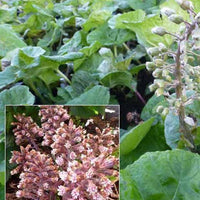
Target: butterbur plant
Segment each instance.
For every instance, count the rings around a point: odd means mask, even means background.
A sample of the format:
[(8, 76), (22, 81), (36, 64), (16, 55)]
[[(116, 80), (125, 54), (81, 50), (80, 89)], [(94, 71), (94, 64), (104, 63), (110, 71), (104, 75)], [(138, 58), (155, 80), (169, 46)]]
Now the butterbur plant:
[(200, 68), (197, 61), (200, 56), (200, 45), (199, 41), (200, 35), (200, 13), (195, 13), (193, 3), (190, 1), (178, 0), (176, 1), (183, 10), (188, 13), (188, 18), (184, 18), (173, 9), (164, 6), (161, 10), (161, 14), (169, 19), (168, 20), (179, 26), (179, 31), (176, 33), (172, 33), (171, 30), (167, 30), (163, 27), (157, 26), (152, 29), (152, 33), (156, 34), (162, 37), (170, 34), (173, 40), (173, 44), (171, 48), (167, 47), (162, 43), (155, 47), (150, 47), (147, 51), (152, 59), (152, 62), (147, 62), (146, 66), (148, 70), (153, 71), (153, 75), (155, 78), (154, 83), (150, 87), (151, 92), (155, 90), (155, 94), (158, 96), (164, 95), (169, 104), (169, 108), (161, 105), (157, 107), (157, 112), (161, 113), (165, 117), (169, 111), (173, 111), (179, 118), (179, 130), (182, 135), (182, 141), (186, 147), (194, 150), (195, 148), (194, 135), (192, 135), (192, 131), (197, 125), (194, 118), (196, 116), (191, 116), (186, 111), (186, 106), (192, 104), (196, 100), (200, 100)]
[(200, 2), (195, 0), (170, 0), (165, 2), (160, 6), (161, 12), (152, 21), (151, 25), (147, 24), (147, 29), (150, 30), (149, 38), (154, 37), (156, 39), (146, 46), (150, 61), (146, 62), (146, 67), (152, 74), (154, 78), (153, 84), (150, 85), (150, 90), (155, 93), (148, 101), (141, 113), (141, 117), (144, 121), (123, 134), (120, 139), (120, 200), (132, 199), (133, 200), (186, 200), (190, 199), (195, 200), (200, 200), (200, 192), (199, 188), (200, 182), (200, 174), (199, 170), (200, 160), (199, 152), (200, 142), (199, 138), (200, 117), (199, 113), (200, 99), (200, 73), (199, 62), (200, 52), (199, 39), (200, 23), (199, 19), (200, 13)]
[[(66, 200), (95, 200), (118, 199), (118, 185), (119, 168), (118, 164), (119, 160), (117, 155), (118, 149), (118, 140), (119, 128), (117, 123), (115, 127), (109, 126), (109, 122), (102, 119), (98, 116), (102, 120), (104, 127), (95, 127), (92, 118), (86, 123), (81, 122), (70, 115), (70, 107), (62, 106), (40, 106), (38, 116), (42, 124), (38, 126), (31, 117), (24, 114), (18, 114), (14, 115), (16, 122), (12, 122), (14, 136), (16, 145), (19, 145), (20, 151), (13, 150), (9, 162), (17, 165), (10, 173), (19, 178), (15, 192), (16, 199), (49, 200), (61, 199)], [(88, 124), (94, 127), (93, 133), (87, 129)]]

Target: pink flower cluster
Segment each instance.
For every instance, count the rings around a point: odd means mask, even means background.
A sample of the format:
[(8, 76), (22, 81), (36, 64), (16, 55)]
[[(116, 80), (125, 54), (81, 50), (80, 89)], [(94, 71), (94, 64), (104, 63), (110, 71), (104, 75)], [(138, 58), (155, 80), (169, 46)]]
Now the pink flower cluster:
[[(118, 150), (118, 136), (119, 132), (118, 128), (107, 127), (101, 131), (97, 126), (96, 129), (96, 133), (89, 133), (82, 127), (74, 124), (68, 113), (68, 107), (58, 106), (41, 106), (40, 109), (39, 116), (41, 116), (42, 128), (38, 127), (37, 132), (42, 140), (42, 145), (39, 145), (38, 140), (34, 143), (41, 147), (36, 147), (31, 143), (26, 147), (20, 146), (21, 152), (14, 151), (10, 163), (14, 162), (18, 164), (17, 168), (12, 171), (11, 174), (20, 173), (20, 181), (18, 187), (19, 189), (16, 194), (17, 197), (23, 197), (29, 199), (38, 199), (43, 200), (56, 198), (57, 194), (62, 200), (95, 200), (118, 199), (116, 192), (115, 185), (118, 180), (119, 172), (119, 161), (115, 154)], [(18, 129), (14, 129), (15, 136), (18, 137), (24, 129), (23, 121), (20, 121), (21, 125), (20, 127), (17, 121), (12, 125), (17, 125)], [(28, 128), (25, 132), (29, 133)], [(39, 134), (41, 130), (43, 134)], [(33, 123), (31, 120), (29, 124)]]

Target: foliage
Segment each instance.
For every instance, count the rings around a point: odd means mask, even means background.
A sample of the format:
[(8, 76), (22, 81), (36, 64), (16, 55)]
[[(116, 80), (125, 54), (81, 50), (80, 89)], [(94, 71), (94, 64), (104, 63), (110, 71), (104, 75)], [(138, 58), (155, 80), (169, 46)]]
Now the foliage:
[[(177, 148), (200, 153), (200, 126), (199, 101), (198, 97), (199, 89), (199, 17), (200, 1), (196, 0), (102, 0), (72, 0), (68, 1), (52, 0), (32, 0), (28, 1), (18, 0), (4, 1), (0, 5), (0, 42), (1, 46), (0, 97), (7, 98), (0, 106), (0, 119), (3, 120), (3, 105), (8, 104), (74, 104), (78, 105), (86, 104), (90, 105), (121, 104), (121, 118), (123, 131), (121, 141), (121, 169), (132, 166), (140, 160), (140, 156), (148, 152), (155, 157), (159, 155), (156, 151), (161, 151), (163, 162), (165, 162), (168, 154), (165, 150), (173, 149), (172, 153)], [(121, 187), (121, 199), (158, 199), (167, 198), (160, 194), (153, 196), (141, 196), (140, 187), (147, 188), (152, 183), (147, 181), (143, 186), (139, 186), (134, 177), (122, 170)], [(181, 42), (181, 64), (186, 66), (183, 73), (180, 81), (183, 85), (183, 94), (178, 97), (176, 92), (178, 83), (174, 71), (176, 64), (174, 60), (180, 39), (189, 31), (191, 26), (193, 31), (188, 40)], [(103, 111), (91, 108), (73, 111), (81, 117), (86, 118)], [(178, 117), (180, 103), (184, 103), (184, 122)], [(17, 94), (11, 90), (16, 90), (18, 94), (26, 93), (25, 98), (21, 94), (19, 101), (12, 96)], [(189, 198), (186, 191), (182, 197), (178, 192), (176, 198)], [(170, 186), (171, 179), (166, 183), (166, 187)], [(193, 199), (200, 197), (194, 194)], [(1, 132), (4, 130), (1, 122)], [(153, 86), (146, 87), (153, 82)], [(166, 174), (163, 170), (159, 174)], [(152, 89), (156, 90), (155, 95)], [(198, 194), (198, 189), (194, 189)]]

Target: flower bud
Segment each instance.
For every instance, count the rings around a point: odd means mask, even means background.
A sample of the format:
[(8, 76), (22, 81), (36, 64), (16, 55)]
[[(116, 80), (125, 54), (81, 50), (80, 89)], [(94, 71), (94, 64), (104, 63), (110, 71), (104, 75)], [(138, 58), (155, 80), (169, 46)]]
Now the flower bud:
[(183, 22), (184, 21), (182, 17), (181, 16), (176, 14), (173, 14), (169, 16), (169, 20), (177, 24), (179, 24)]
[(160, 36), (164, 36), (167, 32), (166, 32), (165, 28), (156, 26), (157, 27), (155, 27), (152, 29), (152, 33), (156, 34)]
[(163, 66), (164, 62), (162, 59), (155, 59), (154, 62), (157, 67), (159, 67)]
[(190, 1), (180, 0), (176, 0), (176, 1), (180, 6), (183, 10), (193, 10), (194, 8), (193, 3)]
[(158, 69), (158, 68), (151, 74), (156, 78), (160, 77), (162, 73), (162, 69)]
[(158, 56), (160, 52), (158, 47), (152, 47), (147, 49), (147, 53), (152, 56)]
[(196, 15), (195, 20), (198, 22), (196, 23), (200, 23), (200, 12)]
[(188, 60), (188, 63), (193, 63), (195, 60), (196, 59), (192, 56), (188, 56), (187, 60), (188, 58), (187, 62)]
[(163, 69), (162, 74), (163, 77), (165, 77), (169, 75), (169, 71), (167, 69)]
[(146, 67), (148, 71), (152, 71), (155, 70), (155, 64), (152, 62), (146, 62)]
[(199, 40), (200, 38), (200, 30), (199, 29), (195, 29), (192, 33), (192, 39), (195, 40)]
[(165, 85), (165, 81), (160, 79), (156, 79), (155, 81), (154, 79), (154, 83), (159, 87), (163, 88)]
[(172, 79), (170, 75), (168, 75), (164, 78), (168, 81), (171, 82), (172, 80)]
[(164, 109), (164, 107), (162, 106), (158, 106), (156, 110), (157, 113), (162, 113)]
[(164, 93), (164, 88), (158, 88), (155, 92), (155, 93), (157, 97), (163, 95)]
[(149, 88), (151, 92), (157, 89), (157, 85), (155, 84), (151, 84), (149, 87)]
[(170, 15), (175, 14), (175, 11), (173, 9), (166, 7), (165, 7), (161, 9), (161, 14), (165, 15), (169, 17)]
[(191, 126), (195, 126), (195, 122), (194, 122), (193, 118), (189, 117), (185, 117), (184, 119), (185, 123), (186, 123)]
[(158, 47), (161, 52), (167, 52), (168, 48), (167, 50), (167, 47), (162, 43), (157, 44), (160, 45)]

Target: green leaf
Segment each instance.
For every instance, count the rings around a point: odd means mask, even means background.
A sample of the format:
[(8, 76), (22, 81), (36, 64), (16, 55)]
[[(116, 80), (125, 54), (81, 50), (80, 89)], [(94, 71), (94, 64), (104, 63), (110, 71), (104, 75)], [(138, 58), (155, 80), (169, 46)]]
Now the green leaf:
[(95, 73), (96, 72), (97, 74), (98, 70), (97, 70), (99, 66), (103, 60), (103, 58), (97, 53), (95, 53), (89, 57), (86, 57), (82, 59), (76, 60), (74, 63), (74, 69), (75, 71), (80, 70), (82, 70)]
[(131, 164), (137, 160), (141, 156), (145, 153), (147, 152), (160, 151), (168, 150), (169, 148), (167, 144), (166, 143), (164, 135), (164, 126), (161, 124), (159, 123), (154, 126), (153, 125), (147, 134), (136, 148), (127, 154), (120, 157), (120, 168), (122, 169), (126, 167), (127, 165)]
[(178, 32), (180, 27), (174, 23), (170, 22), (164, 15), (161, 20), (160, 15), (146, 16), (145, 18), (145, 12), (141, 10), (136, 10), (138, 11), (133, 11), (123, 14), (119, 14), (113, 17), (109, 22), (110, 27), (117, 28), (122, 28), (131, 30), (135, 32), (139, 43), (146, 47), (155, 46), (157, 46), (160, 42), (166, 45), (166, 46), (170, 46), (172, 42), (173, 41), (171, 36), (169, 35), (162, 36), (162, 37), (152, 33), (152, 28), (156, 26), (161, 26), (165, 28), (167, 30), (172, 30), (173, 34)]
[(165, 1), (163, 0), (157, 0), (159, 1), (155, 0), (128, 0), (128, 3), (131, 7), (132, 8), (135, 10), (140, 9), (146, 10), (152, 8), (150, 7), (154, 7), (156, 6), (160, 4), (158, 3)]
[(89, 118), (99, 114), (100, 112), (101, 114), (104, 113), (105, 109), (105, 107), (103, 106), (79, 106), (81, 107), (77, 106), (71, 106), (70, 108), (70, 112), (73, 113), (71, 114), (77, 117), (79, 117), (85, 119), (89, 119)]
[(140, 194), (137, 187), (135, 182), (131, 178), (129, 174), (125, 170), (121, 170), (120, 173), (120, 200), (132, 200), (130, 199), (139, 200), (144, 200)]
[(101, 25), (111, 16), (112, 12), (107, 10), (96, 10), (92, 12), (89, 16), (85, 23), (83, 25), (83, 29), (87, 32), (92, 28), (97, 27)]
[(100, 42), (103, 45), (121, 45), (122, 43), (135, 38), (135, 34), (132, 32), (127, 30), (119, 29), (113, 29), (109, 28), (108, 24), (105, 24), (88, 34), (87, 38), (87, 42), (91, 44), (92, 43), (96, 41)]
[(65, 64), (65, 63), (73, 61), (79, 59), (83, 57), (83, 53), (79, 52), (71, 52), (63, 55), (47, 56), (42, 56), (42, 57), (51, 61), (54, 61), (60, 64)]
[(10, 84), (15, 82), (18, 78), (17, 74), (18, 70), (19, 69), (13, 66), (10, 67), (7, 67), (4, 71), (0, 72), (0, 89), (1, 89), (6, 86)]
[(136, 24), (137, 24), (141, 22), (145, 19), (145, 12), (142, 10), (137, 10), (135, 11), (131, 11), (126, 13), (120, 14), (118, 14), (112, 17), (108, 22), (109, 26), (114, 29), (115, 28), (121, 28), (125, 29), (127, 28), (131, 30), (135, 23)]
[(108, 88), (101, 86), (97, 85), (99, 86), (95, 86), (89, 90), (85, 92), (78, 97), (66, 103), (70, 105), (73, 105), (71, 104), (78, 105), (94, 105), (96, 104), (101, 105), (105, 105), (109, 103), (110, 95), (108, 89)]
[(81, 70), (77, 71), (77, 72), (73, 74), (71, 82), (71, 86), (75, 94), (79, 95), (83, 93), (86, 88), (93, 86), (99, 83), (97, 81), (96, 79), (92, 74), (85, 71), (82, 71)]
[(0, 57), (1, 57), (5, 56), (7, 52), (12, 50), (16, 48), (18, 48), (25, 47), (26, 45), (21, 38), (19, 38), (9, 25), (3, 24), (4, 25), (0, 25)]
[(129, 131), (120, 138), (120, 154), (122, 155), (127, 154), (131, 151), (135, 149), (139, 144), (148, 132), (149, 131), (154, 120), (154, 118), (152, 118), (148, 120), (141, 124), (140, 124)]
[(7, 105), (13, 104), (14, 105), (31, 104), (32, 106), (33, 102), (34, 104), (35, 98), (29, 90), (29, 88), (25, 86), (15, 86), (8, 90), (5, 90), (0, 93), (0, 131), (3, 131), (4, 127), (4, 106)]
[(16, 7), (10, 8), (2, 7), (1, 5), (0, 12), (0, 22), (3, 23), (8, 23), (13, 21), (17, 14), (17, 9)]
[(122, 180), (128, 181), (128, 184), (133, 184), (134, 190), (131, 188), (127, 190), (119, 190), (123, 198), (120, 200), (126, 200), (130, 196), (142, 196), (142, 200), (160, 200), (185, 199), (183, 200), (189, 199), (196, 200), (200, 199), (200, 191), (199, 187), (200, 173), (199, 169), (200, 161), (200, 155), (196, 154), (182, 150), (171, 150), (173, 151), (153, 152), (144, 154), (141, 158), (131, 165), (130, 165), (125, 169), (121, 171), (121, 176)]
[(69, 101), (76, 97), (76, 95), (71, 86), (68, 86), (64, 88), (58, 88), (57, 96), (59, 99), (55, 102), (58, 104), (64, 104)]
[(102, 78), (101, 81), (102, 84), (107, 87), (112, 88), (118, 85), (125, 86), (126, 86), (132, 90), (133, 80), (132, 74), (131, 74), (127, 71), (115, 71), (117, 72), (113, 72), (109, 73)]
[(168, 115), (166, 116), (165, 123), (165, 136), (167, 144), (173, 149), (177, 148), (180, 138), (181, 133), (179, 131), (179, 118), (174, 112), (170, 111)]
[(76, 32), (70, 40), (69, 40), (62, 46), (61, 47), (58, 52), (58, 54), (63, 55), (61, 54), (65, 54), (69, 52), (77, 51), (81, 48), (82, 36), (83, 38), (82, 33), (83, 32), (79, 31), (77, 32)]
[(102, 45), (97, 41), (93, 42), (90, 46), (83, 47), (85, 48), (80, 49), (80, 52), (84, 53), (86, 56), (90, 56), (94, 53), (97, 52)]

